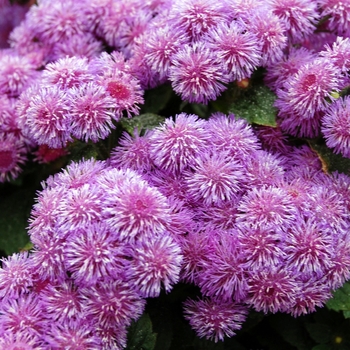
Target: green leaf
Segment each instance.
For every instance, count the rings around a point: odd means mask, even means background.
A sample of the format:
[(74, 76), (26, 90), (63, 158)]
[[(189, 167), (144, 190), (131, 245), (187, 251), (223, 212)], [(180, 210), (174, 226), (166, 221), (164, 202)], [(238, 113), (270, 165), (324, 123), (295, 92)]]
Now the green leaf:
[(260, 125), (267, 126), (276, 127), (276, 121), (277, 109), (273, 105), (276, 98), (275, 94), (265, 86), (259, 84), (249, 89), (244, 93), (236, 100), (229, 106), (228, 111), (234, 113), (237, 117), (245, 119), (250, 123), (254, 123)]
[(336, 311), (342, 311), (347, 313), (343, 315), (349, 317), (350, 311), (350, 282), (346, 282), (342, 287), (336, 290), (333, 294), (333, 298), (328, 301), (326, 305), (330, 309)]
[(148, 129), (152, 129), (158, 126), (162, 123), (164, 122), (165, 118), (159, 115), (151, 113), (145, 113), (147, 114), (142, 114), (129, 119), (130, 118), (121, 118), (120, 122), (122, 126), (131, 136), (136, 128), (140, 133)]
[(31, 188), (26, 188), (18, 187), (20, 188), (13, 189), (7, 193), (3, 190), (0, 194), (0, 250), (7, 255), (10, 255), (21, 250), (29, 243), (29, 239), (26, 228), (29, 225), (27, 221), (33, 204), (33, 199), (35, 195), (35, 189)]
[(144, 313), (137, 321), (132, 323), (128, 330), (128, 339), (127, 350), (153, 350), (156, 344), (157, 334), (152, 332), (152, 323), (150, 318), (148, 314)]
[(170, 84), (164, 84), (152, 89), (146, 90), (144, 98), (145, 102), (141, 109), (141, 113), (144, 114), (149, 113), (153, 114), (157, 114), (165, 108), (171, 97), (173, 93), (173, 91)]
[(330, 350), (332, 349), (331, 345), (325, 344), (320, 344), (312, 348), (312, 350)]
[(309, 139), (308, 142), (309, 146), (316, 152), (321, 161), (323, 170), (326, 172), (330, 172), (337, 171), (342, 173), (349, 174), (350, 168), (350, 159), (342, 157), (342, 156), (333, 152), (333, 150), (327, 147), (323, 139), (319, 138), (315, 139)]

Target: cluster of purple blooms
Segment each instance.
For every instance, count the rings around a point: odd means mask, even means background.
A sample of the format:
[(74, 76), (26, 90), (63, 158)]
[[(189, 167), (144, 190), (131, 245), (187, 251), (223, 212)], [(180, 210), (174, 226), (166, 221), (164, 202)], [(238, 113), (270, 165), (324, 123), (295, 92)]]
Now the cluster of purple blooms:
[(142, 136), (125, 134), (107, 161), (85, 160), (71, 164), (64, 170), (46, 180), (31, 213), (29, 234), (35, 250), (31, 253), (20, 253), (3, 260), (3, 267), (0, 271), (0, 344), (27, 343), (35, 349), (98, 349), (117, 349), (125, 347), (127, 327), (143, 313), (146, 298), (158, 296), (162, 288), (168, 293), (179, 280), (197, 285), (203, 296), (198, 299), (188, 299), (184, 304), (185, 317), (199, 336), (217, 341), (234, 335), (246, 318), (249, 308), (266, 313), (284, 312), (297, 316), (314, 311), (331, 297), (331, 292), (350, 278), (350, 178), (342, 174), (326, 175), (317, 156), (306, 146), (298, 148), (287, 143), (279, 129), (263, 127), (255, 132), (244, 120), (236, 120), (234, 116), (215, 113), (208, 121), (182, 113)]
[[(142, 314), (147, 298), (158, 296), (163, 288), (168, 293), (179, 280), (199, 286), (202, 298), (184, 302), (185, 317), (199, 336), (217, 341), (234, 335), (246, 318), (249, 308), (266, 313), (284, 312), (296, 316), (312, 312), (330, 298), (332, 292), (350, 278), (350, 178), (343, 174), (325, 175), (319, 158), (307, 146), (297, 147), (287, 141), (287, 134), (299, 137), (324, 136), (328, 147), (350, 158), (350, 98), (344, 95), (350, 83), (350, 1), (318, 0), (132, 0), (128, 1), (106, 0), (54, 1), (42, 0), (28, 10), (25, 19), (9, 34), (10, 47), (0, 51), (0, 182), (16, 178), (31, 151), (43, 162), (64, 153), (66, 147), (77, 139), (87, 142), (97, 142), (107, 137), (120, 119), (138, 114), (145, 90), (169, 83), (182, 100), (206, 104), (220, 95), (231, 82), (249, 79), (258, 66), (266, 68), (265, 83), (277, 94), (278, 128), (253, 128), (233, 115), (215, 113), (207, 120), (183, 113), (167, 119), (164, 124), (141, 136), (124, 134), (107, 161), (81, 160), (46, 180), (30, 215), (29, 234), (34, 247), (33, 252), (15, 254), (3, 260), (0, 272), (0, 349), (22, 346), (27, 349), (123, 349), (126, 345), (127, 327)], [(5, 13), (9, 3), (0, 0), (0, 12)]]
[[(279, 109), (279, 124), (284, 132), (303, 137), (314, 137), (323, 134), (328, 146), (347, 157), (350, 156), (348, 125), (349, 117), (348, 98), (339, 98), (339, 92), (348, 86), (350, 17), (350, 4), (348, 0), (340, 3), (332, 0), (256, 0), (252, 1), (232, 0), (178, 0), (128, 1), (106, 0), (54, 1), (42, 0), (30, 8), (24, 20), (9, 34), (10, 47), (0, 52), (0, 151), (2, 155), (0, 163), (0, 182), (17, 177), (29, 153), (34, 153), (39, 161), (46, 161), (43, 146), (61, 150), (75, 139), (95, 142), (106, 137), (122, 115), (132, 116), (138, 113), (144, 90), (170, 82), (174, 91), (184, 100), (196, 103), (206, 103), (217, 98), (231, 82), (248, 78), (259, 66), (267, 69), (266, 82), (277, 94), (276, 105)], [(4, 13), (12, 6), (4, 0), (0, 7)]]

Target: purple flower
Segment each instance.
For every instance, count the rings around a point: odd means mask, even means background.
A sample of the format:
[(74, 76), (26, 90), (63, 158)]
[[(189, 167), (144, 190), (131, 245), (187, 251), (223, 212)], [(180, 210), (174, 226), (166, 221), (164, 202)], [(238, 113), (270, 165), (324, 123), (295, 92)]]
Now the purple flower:
[(34, 82), (38, 74), (35, 69), (36, 67), (32, 63), (28, 57), (24, 56), (19, 56), (7, 54), (0, 55), (0, 94), (6, 94), (10, 97), (18, 97), (28, 86)]
[(284, 158), (280, 156), (262, 150), (258, 150), (249, 157), (245, 158), (245, 182), (247, 186), (261, 187), (267, 185), (271, 185), (278, 186), (283, 180), (285, 172), (283, 166), (283, 162)]
[(213, 0), (187, 0), (183, 1), (179, 0), (174, 2), (171, 12), (170, 19), (171, 26), (176, 29), (177, 32), (185, 34), (189, 37), (192, 42), (198, 41), (210, 28), (215, 27), (219, 23), (228, 20), (228, 15), (223, 2), (216, 2)]
[(71, 128), (73, 136), (86, 142), (90, 139), (94, 142), (97, 142), (101, 139), (105, 139), (115, 127), (112, 121), (115, 116), (115, 111), (117, 107), (117, 103), (115, 101), (107, 92), (103, 87), (95, 83), (91, 82), (89, 83), (80, 85), (78, 88), (73, 88), (70, 90), (68, 95), (71, 101), (69, 114), (71, 121)]
[(288, 139), (288, 136), (283, 133), (280, 127), (258, 126), (255, 131), (260, 141), (261, 141), (263, 150), (267, 151), (274, 154), (279, 154), (288, 155), (291, 151), (291, 146)]
[(49, 88), (40, 88), (32, 97), (25, 115), (24, 114), (26, 128), (27, 127), (30, 135), (39, 144), (46, 144), (53, 148), (60, 148), (65, 146), (67, 142), (71, 140), (70, 131), (70, 119), (68, 114), (69, 106), (66, 93), (54, 86)]
[(289, 77), (284, 84), (282, 89), (277, 90), (278, 98), (274, 104), (279, 108), (279, 115), (282, 119), (285, 114), (290, 115), (298, 115), (300, 119), (312, 119), (317, 112), (325, 111), (329, 103), (327, 100), (333, 101), (332, 92), (340, 90), (341, 82), (340, 70), (335, 67), (332, 63), (325, 59), (317, 58), (312, 61), (302, 66), (297, 73)]
[(92, 334), (92, 326), (88, 323), (84, 322), (84, 320), (79, 320), (73, 324), (69, 327), (63, 324), (57, 322), (51, 323), (47, 332), (44, 337), (45, 341), (49, 344), (50, 349), (55, 350), (59, 350), (63, 349), (72, 350), (80, 349), (89, 350), (100, 349), (101, 344), (100, 339)]
[(247, 227), (257, 228), (260, 227), (271, 227), (285, 229), (293, 225), (298, 213), (297, 209), (286, 191), (278, 187), (268, 186), (270, 187), (255, 188), (253, 187), (240, 201), (238, 209), (240, 213), (238, 215), (237, 221)]
[(344, 98), (340, 98), (329, 106), (322, 120), (321, 130), (325, 138), (327, 146), (333, 149), (336, 154), (341, 153), (345, 157), (350, 158), (350, 130), (349, 126), (350, 120), (350, 96), (345, 96)]
[(250, 156), (252, 152), (260, 148), (259, 142), (250, 125), (244, 119), (236, 119), (234, 114), (231, 113), (227, 116), (219, 112), (212, 115), (209, 120), (206, 127), (210, 135), (210, 143), (214, 146), (217, 151), (227, 153), (237, 159), (244, 160), (246, 156)]
[(32, 267), (29, 260), (27, 252), (23, 253), (14, 254), (6, 259), (6, 258), (1, 259), (2, 263), (2, 267), (0, 270), (0, 295), (3, 301), (8, 298), (14, 299), (18, 299), (22, 295), (28, 292), (30, 288), (33, 284), (33, 274)]
[(289, 54), (284, 56), (282, 59), (267, 67), (267, 72), (264, 78), (265, 83), (272, 89), (275, 90), (282, 88), (286, 80), (291, 76), (297, 73), (302, 66), (313, 60), (317, 56), (313, 52), (303, 47), (297, 48), (291, 47), (289, 50)]
[(188, 172), (186, 179), (189, 195), (196, 201), (203, 201), (204, 204), (208, 205), (221, 203), (226, 200), (230, 200), (236, 197), (239, 192), (242, 191), (241, 178), (243, 174), (243, 168), (239, 163), (224, 153), (212, 152), (210, 153), (204, 153), (193, 168), (193, 172)]
[(333, 242), (330, 230), (324, 229), (313, 220), (309, 220), (305, 222), (303, 220), (299, 220), (294, 223), (293, 227), (290, 228), (286, 237), (286, 245), (285, 250), (289, 267), (294, 271), (294, 274), (298, 274), (302, 280), (307, 280), (313, 277), (321, 278), (330, 267), (333, 253)]
[(181, 49), (184, 44), (188, 43), (188, 38), (184, 35), (179, 35), (178, 31), (166, 24), (164, 26), (158, 27), (156, 26), (150, 33), (146, 32), (142, 38), (142, 48), (143, 48), (139, 54), (143, 54), (146, 65), (150, 68), (152, 75), (158, 75), (159, 82), (161, 82), (168, 78), (171, 61), (172, 56)]
[(317, 11), (317, 3), (312, 1), (304, 0), (271, 0), (271, 5), (273, 13), (279, 17), (282, 21), (287, 30), (288, 35), (294, 43), (313, 33), (316, 28), (315, 24), (319, 18), (319, 14)]
[(128, 241), (134, 241), (136, 237), (146, 235), (156, 235), (163, 232), (169, 223), (169, 207), (165, 197), (155, 188), (151, 187), (146, 181), (135, 178), (129, 182), (125, 182), (117, 189), (108, 194), (106, 194), (103, 207), (103, 213), (106, 222), (112, 231), (114, 231), (119, 240)]
[(105, 282), (96, 286), (82, 289), (82, 293), (85, 301), (85, 310), (92, 324), (99, 324), (100, 327), (106, 328), (122, 326), (129, 326), (133, 320), (137, 320), (144, 310), (145, 302), (127, 281), (120, 279), (116, 281)]
[(21, 166), (25, 163), (26, 159), (27, 150), (23, 142), (13, 134), (9, 133), (0, 132), (0, 183), (7, 181), (11, 179), (15, 179), (22, 170)]
[(116, 242), (114, 236), (109, 230), (107, 226), (103, 223), (98, 223), (91, 221), (91, 223), (83, 228), (79, 228), (67, 238), (64, 248), (64, 263), (66, 268), (70, 273), (76, 284), (80, 286), (89, 286), (96, 285), (101, 280), (105, 280), (109, 278), (117, 279), (119, 273), (124, 264), (124, 259), (122, 258), (123, 252)]
[(197, 283), (200, 288), (203, 295), (214, 298), (218, 298), (224, 301), (234, 300), (238, 302), (244, 301), (247, 296), (248, 288), (247, 279), (242, 262), (243, 256), (237, 237), (238, 234), (236, 230), (228, 231), (213, 231), (212, 238), (213, 242), (204, 259), (199, 262), (200, 272), (197, 277)]
[(14, 334), (18, 333), (19, 334), (23, 333), (41, 338), (44, 333), (47, 322), (48, 321), (45, 314), (43, 314), (40, 301), (37, 295), (31, 294), (22, 295), (19, 299), (9, 299), (1, 303), (0, 310), (1, 314), (0, 323), (1, 328), (6, 332), (11, 332)]
[(245, 78), (249, 78), (252, 73), (260, 63), (261, 59), (261, 46), (256, 36), (248, 30), (245, 24), (241, 21), (232, 21), (231, 23), (221, 22), (210, 30), (205, 38), (209, 43), (208, 45), (212, 50), (224, 63), (230, 81), (238, 80), (239, 81)]
[(287, 38), (285, 34), (285, 28), (280, 18), (273, 14), (271, 10), (270, 11), (262, 8), (262, 9), (255, 11), (251, 17), (248, 25), (252, 34), (253, 34), (257, 37), (258, 41), (262, 43), (262, 59), (260, 64), (264, 66), (276, 63), (281, 59), (283, 55), (283, 51), (287, 44)]
[(269, 268), (252, 273), (249, 282), (249, 296), (246, 301), (248, 305), (252, 306), (257, 311), (263, 311), (265, 314), (269, 312), (273, 313), (289, 311), (295, 302), (295, 298), (296, 282), (291, 271), (283, 267), (279, 267), (277, 268)]
[(350, 9), (350, 3), (346, 0), (340, 2), (336, 0), (320, 0), (318, 3), (321, 9), (321, 17), (328, 17), (327, 25), (330, 30), (335, 32), (337, 35), (341, 35), (348, 36), (350, 35), (350, 15), (349, 17)]
[(139, 132), (135, 130), (132, 136), (125, 132), (124, 131), (119, 141), (119, 145), (112, 150), (110, 158), (110, 162), (111, 166), (118, 168), (129, 168), (133, 170), (141, 173), (149, 171), (154, 167), (153, 161), (150, 154), (151, 143), (149, 138), (150, 132), (147, 130), (144, 136), (139, 136)]
[(297, 287), (295, 291), (295, 300), (291, 308), (287, 312), (296, 317), (316, 311), (316, 307), (323, 307), (326, 301), (332, 297), (329, 286), (326, 284), (324, 279), (316, 280), (313, 278), (307, 281), (303, 280), (297, 280)]
[(84, 229), (88, 226), (90, 222), (97, 222), (101, 220), (102, 216), (102, 204), (103, 196), (98, 187), (86, 184), (78, 188), (69, 190), (64, 193), (64, 197), (61, 199), (56, 211), (57, 224), (60, 230), (69, 231), (73, 231), (80, 228)]
[(239, 242), (243, 253), (242, 254), (245, 258), (242, 257), (244, 268), (250, 271), (254, 271), (254, 273), (264, 268), (280, 266), (286, 260), (285, 245), (285, 234), (281, 229), (259, 227), (254, 229), (248, 228), (240, 227), (239, 234)]
[(41, 83), (48, 86), (54, 85), (61, 89), (68, 89), (74, 87), (78, 87), (80, 84), (87, 83), (93, 80), (93, 76), (89, 73), (88, 69), (89, 67), (87, 58), (73, 57), (66, 57), (56, 60), (58, 61), (47, 64), (42, 74), (41, 79)]
[(181, 98), (190, 102), (207, 104), (209, 100), (214, 100), (227, 88), (224, 84), (229, 81), (228, 76), (226, 75), (222, 64), (212, 50), (210, 50), (206, 42), (199, 42), (192, 45), (187, 44), (171, 58), (170, 76), (169, 78), (172, 84), (174, 91), (181, 96)]
[(182, 113), (175, 116), (175, 121), (170, 118), (165, 120), (164, 124), (154, 129), (150, 137), (150, 152), (155, 164), (163, 170), (169, 170), (174, 173), (181, 172), (188, 167), (196, 164), (197, 158), (207, 147), (208, 135), (206, 128), (206, 122), (193, 115), (189, 115)]
[(142, 237), (130, 248), (130, 254), (133, 259), (125, 276), (132, 282), (143, 297), (158, 297), (163, 285), (166, 292), (170, 292), (173, 285), (178, 282), (182, 259), (181, 250), (180, 246), (175, 242), (171, 235), (165, 233), (158, 238)]
[(25, 332), (15, 332), (9, 331), (1, 334), (0, 343), (0, 349), (7, 350), (13, 349), (34, 350), (45, 350), (44, 346), (42, 346), (42, 342), (35, 336), (29, 334)]
[(225, 302), (219, 299), (218, 300), (206, 298), (202, 300), (195, 300), (189, 299), (183, 304), (185, 317), (189, 322), (191, 326), (196, 332), (199, 337), (205, 337), (206, 339), (213, 340), (216, 342), (219, 340), (223, 341), (225, 336), (230, 337), (234, 336), (237, 330), (241, 329), (241, 325), (246, 319), (248, 312), (246, 307), (230, 301)]
[(59, 284), (48, 284), (40, 293), (40, 297), (42, 308), (50, 319), (55, 322), (65, 325), (66, 328), (70, 328), (78, 320), (82, 318), (83, 305), (82, 302), (82, 297), (78, 289), (73, 284), (71, 281), (66, 281)]
[(334, 41), (331, 47), (328, 43), (324, 46), (324, 50), (319, 53), (319, 55), (333, 62), (336, 67), (340, 68), (343, 73), (347, 73), (350, 69), (350, 42), (349, 38), (337, 37), (335, 43)]

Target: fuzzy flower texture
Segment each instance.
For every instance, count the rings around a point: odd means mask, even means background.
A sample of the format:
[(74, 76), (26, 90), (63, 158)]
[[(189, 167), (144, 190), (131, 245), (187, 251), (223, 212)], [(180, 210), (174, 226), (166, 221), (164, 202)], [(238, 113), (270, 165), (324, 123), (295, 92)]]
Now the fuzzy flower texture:
[[(168, 293), (178, 281), (196, 284), (201, 289), (200, 299), (188, 299), (184, 304), (184, 315), (198, 335), (216, 341), (235, 335), (246, 318), (249, 308), (266, 313), (285, 312), (295, 316), (309, 313), (324, 305), (332, 292), (350, 278), (350, 190), (350, 178), (342, 174), (326, 175), (316, 155), (307, 147), (295, 148), (268, 126), (256, 132), (243, 120), (238, 120), (232, 115), (215, 114), (207, 121), (183, 112), (143, 136), (125, 134), (108, 161), (83, 160), (77, 163), (72, 162), (66, 169), (46, 180), (33, 208), (29, 225), (29, 234), (34, 247), (34, 252), (14, 254), (4, 260), (0, 275), (0, 343), (3, 349), (10, 344), (25, 344), (36, 349), (123, 349), (126, 345), (127, 327), (143, 313), (146, 298), (159, 296), (162, 289)], [(279, 150), (270, 150), (271, 141), (279, 140)]]
[[(103, 161), (88, 159), (70, 163), (67, 168), (45, 180), (31, 212), (28, 231), (33, 247), (32, 252), (21, 252), (3, 259), (0, 271), (0, 349), (122, 349), (126, 347), (128, 326), (144, 312), (146, 299), (159, 296), (161, 291), (170, 292), (177, 282), (191, 283), (199, 288), (200, 296), (183, 302), (184, 316), (198, 335), (216, 342), (235, 335), (245, 320), (250, 309), (265, 313), (285, 312), (296, 317), (321, 308), (335, 290), (350, 278), (350, 177), (340, 173), (325, 174), (318, 156), (307, 146), (294, 146), (287, 134), (298, 137), (324, 136), (328, 147), (350, 158), (350, 100), (348, 94), (350, 63), (350, 1), (316, 0), (160, 0), (144, 1), (98, 0), (62, 1), (38, 0), (9, 36), (9, 47), (0, 51), (0, 183), (16, 178), (29, 156), (45, 163), (67, 153), (74, 140), (97, 142), (107, 138), (120, 119), (139, 114), (145, 90), (168, 83), (184, 102), (208, 104), (226, 90), (229, 83), (249, 78), (258, 67), (266, 68), (265, 82), (277, 95), (278, 124), (276, 128), (252, 127), (232, 114), (213, 113), (207, 120), (187, 113), (176, 114), (143, 135), (124, 133), (108, 159)], [(0, 12), (10, 5), (7, 1), (0, 0)]]

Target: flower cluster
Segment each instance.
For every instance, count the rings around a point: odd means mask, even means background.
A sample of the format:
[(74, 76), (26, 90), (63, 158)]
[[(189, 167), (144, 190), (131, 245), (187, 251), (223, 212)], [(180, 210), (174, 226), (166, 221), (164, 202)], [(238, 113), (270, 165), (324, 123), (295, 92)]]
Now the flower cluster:
[[(32, 210), (28, 230), (34, 251), (17, 253), (3, 259), (0, 271), (0, 349), (22, 348), (43, 349), (124, 349), (128, 326), (144, 312), (146, 299), (159, 296), (162, 290), (169, 293), (178, 281), (198, 286), (200, 297), (183, 302), (184, 316), (198, 335), (216, 342), (232, 336), (240, 329), (250, 309), (265, 313), (284, 312), (296, 317), (317, 310), (350, 276), (350, 177), (341, 173), (325, 174), (318, 156), (307, 146), (297, 146), (288, 140), (287, 134), (308, 138), (323, 135), (328, 147), (350, 159), (350, 99), (348, 95), (350, 76), (350, 0), (338, 4), (331, 0), (149, 0), (100, 0), (60, 1), (38, 0), (9, 35), (9, 47), (0, 51), (0, 183), (16, 178), (30, 153), (40, 162), (48, 162), (67, 153), (68, 146), (76, 140), (95, 143), (107, 138), (121, 118), (139, 114), (145, 90), (168, 83), (183, 102), (206, 104), (215, 100), (233, 82), (247, 81), (258, 67), (265, 68), (265, 84), (275, 92), (278, 112), (277, 127), (253, 127), (231, 113), (214, 112), (206, 120), (185, 112), (169, 117), (159, 126), (140, 135), (137, 129), (132, 136), (125, 131), (107, 161), (85, 160), (70, 163), (67, 168), (44, 181)], [(6, 0), (0, 0), (0, 15), (12, 7)]]

